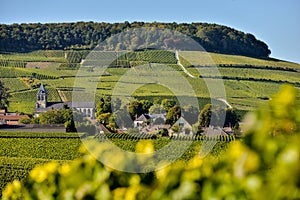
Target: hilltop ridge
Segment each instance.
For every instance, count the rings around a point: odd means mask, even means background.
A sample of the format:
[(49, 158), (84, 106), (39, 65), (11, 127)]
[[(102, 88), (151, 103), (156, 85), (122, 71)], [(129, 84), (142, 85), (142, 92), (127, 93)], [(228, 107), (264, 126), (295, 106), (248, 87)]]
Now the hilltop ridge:
[(202, 45), (205, 50), (209, 52), (247, 56), (261, 58), (268, 58), (271, 52), (267, 44), (255, 38), (255, 36), (249, 33), (245, 33), (223, 25), (203, 23), (165, 23), (155, 22), (151, 23), (139, 22), (110, 23), (84, 22), (77, 22), (75, 23), (51, 23), (43, 24), (39, 23), (21, 24), (14, 24), (8, 25), (4, 24), (0, 24), (0, 50), (2, 53), (7, 52), (28, 52), (38, 50), (57, 50), (80, 49), (92, 49), (98, 44), (110, 36), (131, 28), (148, 27), (152, 27), (165, 28), (180, 32), (189, 36)]

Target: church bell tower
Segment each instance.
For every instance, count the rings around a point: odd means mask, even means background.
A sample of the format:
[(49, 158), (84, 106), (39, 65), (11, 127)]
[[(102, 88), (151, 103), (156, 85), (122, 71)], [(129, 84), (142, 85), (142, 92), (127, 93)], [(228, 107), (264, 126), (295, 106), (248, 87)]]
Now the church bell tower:
[(37, 93), (37, 97), (36, 108), (46, 108), (47, 106), (47, 97), (48, 95), (46, 90), (43, 84), (41, 84), (39, 89)]

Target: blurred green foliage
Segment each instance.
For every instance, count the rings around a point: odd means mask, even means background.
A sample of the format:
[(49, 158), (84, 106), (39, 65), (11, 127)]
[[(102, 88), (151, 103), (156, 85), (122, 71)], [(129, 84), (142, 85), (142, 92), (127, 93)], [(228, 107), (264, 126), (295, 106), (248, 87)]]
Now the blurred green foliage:
[[(24, 182), (15, 181), (7, 186), (3, 193), (3, 199), (300, 199), (300, 159), (299, 155), (300, 149), (299, 143), (300, 121), (299, 91), (291, 86), (286, 86), (271, 99), (267, 107), (258, 110), (248, 116), (245, 122), (248, 126), (244, 139), (239, 141), (231, 142), (226, 152), (218, 158), (207, 157), (203, 158), (197, 156), (190, 160), (187, 165), (178, 161), (173, 164), (154, 172), (139, 174), (121, 172), (108, 167), (97, 161), (85, 148), (81, 148), (83, 157), (73, 162), (60, 165), (56, 161), (37, 167), (31, 171), (28, 179)], [(154, 149), (150, 141), (141, 141), (136, 148), (138, 153), (151, 153)], [(113, 159), (121, 165), (126, 165), (127, 158), (115, 156)], [(146, 161), (137, 159), (137, 163)], [(106, 153), (104, 148), (101, 153)]]

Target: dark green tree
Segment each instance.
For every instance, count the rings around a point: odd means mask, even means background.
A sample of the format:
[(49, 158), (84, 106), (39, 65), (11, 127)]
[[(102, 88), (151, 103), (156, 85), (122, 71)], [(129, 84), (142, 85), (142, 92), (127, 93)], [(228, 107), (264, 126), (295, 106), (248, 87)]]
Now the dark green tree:
[(142, 111), (144, 114), (149, 113), (149, 111), (150, 107), (154, 104), (148, 100), (143, 100), (145, 99), (141, 100), (140, 101), (140, 102), (142, 106)]
[(44, 113), (41, 113), (39, 116), (40, 120), (39, 121), (40, 124), (64, 124), (65, 122), (65, 120), (62, 114), (59, 110), (51, 110)]
[(201, 111), (198, 118), (198, 122), (200, 126), (208, 127), (210, 125), (222, 127), (224, 126), (228, 126), (233, 127), (238, 123), (239, 119), (234, 109), (230, 108), (224, 109), (226, 108), (222, 108), (219, 106), (215, 106), (213, 109), (211, 104), (208, 104), (204, 106), (204, 107)]
[(109, 120), (112, 115), (111, 113), (104, 113), (98, 116), (97, 117), (97, 121), (100, 123), (105, 124), (103, 125), (108, 125), (109, 124)]
[(226, 113), (225, 126), (232, 127), (237, 127), (237, 128), (239, 127), (238, 123), (240, 119), (239, 118), (239, 117), (233, 108), (228, 108), (227, 110), (226, 108)]
[(180, 107), (176, 105), (177, 106), (175, 106), (170, 109), (169, 110), (166, 116), (166, 124), (168, 124), (172, 125), (180, 118), (181, 114), (181, 109)]
[(176, 105), (176, 101), (172, 99), (163, 99), (161, 103), (161, 107), (165, 110), (166, 110), (167, 113), (172, 107), (174, 107)]
[(67, 120), (64, 124), (66, 129), (66, 132), (77, 132), (74, 120), (70, 120), (68, 122)]
[(161, 107), (159, 104), (156, 104), (152, 105), (149, 109), (149, 113), (152, 114), (166, 113), (167, 112), (163, 109)]
[(131, 101), (128, 106), (128, 111), (130, 115), (133, 120), (138, 117), (142, 114), (143, 114), (143, 110), (142, 105), (139, 101), (135, 100), (133, 101)]
[(0, 80), (0, 109), (7, 108), (9, 103), (8, 99), (10, 96), (10, 95), (7, 88), (5, 88), (3, 83)]
[(96, 107), (96, 115), (98, 116), (105, 113), (109, 113), (113, 112), (111, 110), (112, 105), (111, 104), (111, 97), (102, 97)]
[(208, 127), (210, 124), (212, 112), (212, 105), (210, 104), (206, 104), (202, 110), (201, 111), (199, 115), (198, 120), (200, 126)]

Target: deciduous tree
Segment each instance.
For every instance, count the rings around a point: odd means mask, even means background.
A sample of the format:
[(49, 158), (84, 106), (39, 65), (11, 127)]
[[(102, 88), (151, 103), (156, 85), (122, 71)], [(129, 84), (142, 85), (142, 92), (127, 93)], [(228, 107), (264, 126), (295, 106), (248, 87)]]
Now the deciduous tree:
[(181, 114), (181, 109), (180, 107), (176, 105), (177, 106), (172, 107), (168, 112), (166, 116), (166, 123), (172, 125), (180, 118)]
[(10, 95), (7, 88), (5, 88), (3, 83), (0, 80), (0, 109), (7, 108), (8, 104), (9, 104), (8, 99)]

